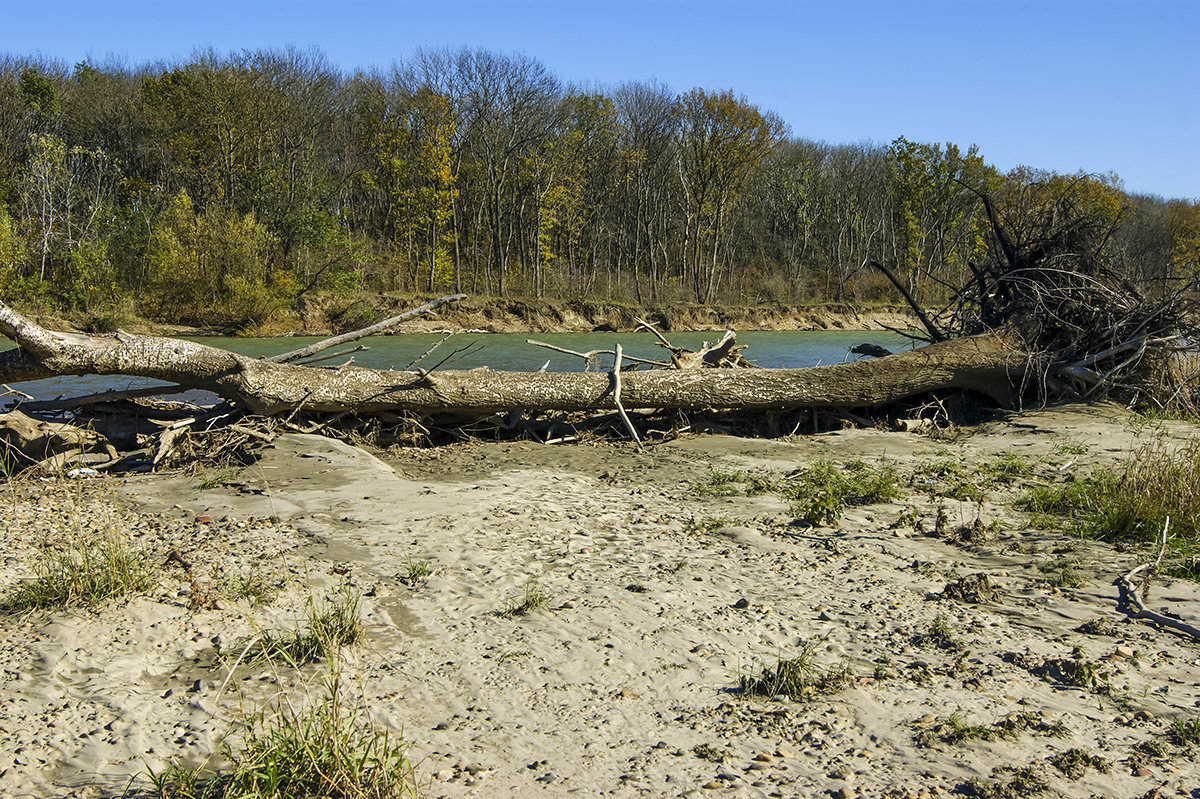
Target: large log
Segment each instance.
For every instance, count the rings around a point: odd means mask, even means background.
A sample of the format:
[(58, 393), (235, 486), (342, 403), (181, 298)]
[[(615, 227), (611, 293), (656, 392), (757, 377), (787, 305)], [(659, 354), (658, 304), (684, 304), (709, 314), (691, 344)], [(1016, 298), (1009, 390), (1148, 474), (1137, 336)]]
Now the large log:
[[(533, 411), (586, 411), (614, 409), (613, 382), (608, 374), (594, 373), (467, 371), (389, 371), (356, 367), (326, 368), (267, 362), (194, 342), (119, 332), (106, 337), (49, 331), (0, 303), (0, 331), (18, 343), (23, 353), (9, 359), (22, 367), (0, 377), (13, 382), (21, 380), (21, 368), (38, 375), (124, 375), (152, 378), (210, 391), (263, 415), (283, 414), (300, 408), (311, 411), (350, 411), (365, 414), (396, 410), (482, 414), (517, 409)], [(800, 369), (719, 369), (635, 371), (621, 376), (621, 402), (626, 409), (775, 409), (873, 406), (936, 390), (969, 389), (985, 394), (1001, 405), (1012, 406), (1034, 362), (1002, 336), (992, 334), (951, 340), (878, 359)]]

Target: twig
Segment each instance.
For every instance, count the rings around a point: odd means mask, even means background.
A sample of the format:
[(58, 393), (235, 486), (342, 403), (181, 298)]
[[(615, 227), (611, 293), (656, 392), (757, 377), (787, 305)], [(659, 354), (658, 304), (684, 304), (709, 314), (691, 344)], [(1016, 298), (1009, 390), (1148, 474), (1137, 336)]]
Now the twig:
[(436, 342), (417, 358), (410, 363), (405, 370), (410, 370), (436, 350), (440, 345), (454, 335), (453, 331), (446, 332), (440, 340)]
[[(584, 353), (531, 339), (527, 339), (525, 343), (585, 359), (588, 363), (593, 363), (595, 355), (615, 355), (615, 350), (594, 350)], [(671, 367), (669, 363), (625, 355), (624, 359), (631, 362), (640, 363), (663, 367)]]
[(1145, 620), (1153, 624), (1172, 629), (1190, 636), (1200, 642), (1200, 628), (1164, 614), (1147, 609), (1134, 583), (1134, 579), (1145, 570), (1146, 574), (1143, 584), (1143, 591), (1148, 590), (1149, 584), (1161, 564), (1165, 552), (1170, 519), (1168, 518), (1164, 526), (1158, 556), (1154, 564), (1142, 564), (1136, 567), (1115, 581), (1120, 593), (1119, 607), (1125, 611), (1131, 618)]
[[(174, 394), (186, 392), (189, 388), (177, 385), (163, 385), (165, 386), (120, 391), (112, 390), (77, 397), (58, 400), (29, 401), (21, 403), (19, 407), (25, 410), (39, 411), (48, 410), (68, 410), (108, 402), (114, 402), (133, 398)], [(21, 392), (13, 392), (25, 397), (32, 398)]]
[(300, 349), (265, 358), (265, 361), (275, 363), (290, 363), (310, 356), (318, 352), (372, 335), (380, 334), (413, 317), (430, 312), (443, 305), (463, 299), (468, 295), (462, 293), (440, 297), (419, 307), (390, 318), (371, 326), (320, 341)]
[(355, 347), (318, 357), (297, 361), (303, 365), (309, 365), (351, 354), (370, 350), (370, 346), (360, 345)]

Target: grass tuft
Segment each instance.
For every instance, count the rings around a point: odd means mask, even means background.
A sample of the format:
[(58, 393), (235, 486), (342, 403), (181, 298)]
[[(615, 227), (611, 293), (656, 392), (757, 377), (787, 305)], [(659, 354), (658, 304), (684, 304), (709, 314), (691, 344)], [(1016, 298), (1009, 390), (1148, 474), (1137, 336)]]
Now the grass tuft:
[(47, 544), (40, 547), (34, 568), (35, 578), (12, 589), (0, 604), (0, 612), (14, 613), (41, 608), (61, 609), (75, 605), (93, 605), (152, 588), (155, 582), (143, 554), (134, 550), (114, 534), (108, 533), (95, 536), (78, 536), (59, 546)]
[(797, 701), (812, 699), (817, 696), (837, 693), (856, 683), (856, 678), (847, 665), (843, 664), (823, 669), (818, 667), (810, 651), (806, 648), (799, 656), (790, 659), (780, 658), (772, 665), (767, 665), (756, 675), (743, 675), (739, 681), (740, 693), (772, 697), (782, 695)]
[(281, 659), (297, 667), (334, 655), (341, 646), (354, 644), (360, 639), (363, 631), (360, 615), (360, 595), (345, 589), (337, 595), (320, 601), (309, 600), (306, 610), (306, 628), (287, 632), (267, 632), (262, 635), (255, 656), (261, 660)]
[(531, 613), (548, 607), (550, 598), (539, 585), (536, 580), (530, 580), (525, 586), (522, 596), (508, 599), (504, 607), (496, 614), (505, 618), (513, 618)]
[(340, 671), (336, 666), (325, 681), (325, 695), (300, 707), (282, 700), (269, 712), (257, 711), (243, 720), (243, 738), (241, 748), (226, 750), (231, 769), (221, 774), (202, 767), (191, 770), (172, 765), (161, 773), (150, 773), (149, 778), (159, 799), (285, 799), (289, 797), (332, 797), (388, 799), (417, 795), (413, 767), (401, 737), (373, 725), (362, 700), (347, 708), (346, 693), (340, 685)]
[(1195, 566), (1200, 548), (1200, 439), (1194, 438), (1175, 448), (1167, 441), (1157, 440), (1131, 453), (1121, 468), (1101, 471), (1091, 476), (1029, 490), (1019, 502), (1019, 506), (1031, 514), (1034, 523), (1044, 527), (1062, 526), (1073, 533), (1119, 543), (1156, 544), (1169, 517), (1170, 521), (1169, 550), (1171, 554), (1168, 570), (1177, 576), (1192, 576), (1199, 571)]

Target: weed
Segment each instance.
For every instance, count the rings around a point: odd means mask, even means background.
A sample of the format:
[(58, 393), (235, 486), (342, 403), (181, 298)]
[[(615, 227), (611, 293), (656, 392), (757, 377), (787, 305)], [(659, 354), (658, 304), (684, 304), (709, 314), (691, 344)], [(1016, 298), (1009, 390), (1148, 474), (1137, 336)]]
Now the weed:
[(920, 534), (924, 532), (924, 525), (921, 513), (915, 506), (909, 505), (903, 508), (898, 516), (895, 527), (907, 527), (913, 530), (915, 533)]
[(428, 560), (409, 557), (406, 561), (406, 576), (409, 581), (414, 582), (422, 580), (428, 577), (433, 572)]
[(956, 713), (945, 719), (936, 721), (933, 725), (919, 729), (915, 739), (918, 745), (929, 747), (938, 742), (957, 744), (971, 740), (993, 741), (1015, 739), (1020, 732), (1027, 732), (1054, 737), (1064, 737), (1069, 734), (1069, 729), (1059, 720), (1049, 722), (1037, 713), (1019, 712), (1010, 714), (990, 724), (969, 724)]
[(1078, 569), (1080, 563), (1077, 558), (1062, 557), (1041, 564), (1040, 569), (1047, 581), (1052, 585), (1062, 588), (1079, 588), (1086, 585), (1086, 581)]
[(875, 660), (873, 675), (876, 680), (884, 680), (892, 678), (895, 674), (891, 659), (886, 655), (881, 655)]
[(551, 598), (541, 588), (536, 580), (531, 580), (525, 585), (522, 597), (507, 600), (503, 609), (496, 614), (506, 618), (512, 618), (525, 615), (548, 607)]
[(1108, 773), (1111, 765), (1107, 760), (1078, 748), (1071, 748), (1058, 753), (1047, 759), (1051, 764), (1069, 779), (1080, 779), (1090, 767), (1102, 773)]
[(222, 487), (234, 481), (240, 474), (243, 468), (239, 467), (229, 467), (206, 475), (199, 480), (196, 486), (197, 490), (208, 490), (214, 488)]
[(765, 666), (758, 675), (743, 675), (738, 682), (741, 693), (773, 697), (784, 694), (794, 700), (806, 700), (817, 696), (837, 693), (855, 683), (855, 677), (845, 663), (824, 669), (817, 666), (809, 649), (805, 648), (797, 657), (789, 659), (779, 658), (773, 666)]
[(996, 480), (1010, 481), (1016, 478), (1029, 476), (1033, 471), (1032, 464), (1011, 452), (1007, 452), (983, 464), (982, 470)]
[(225, 576), (225, 592), (234, 599), (248, 599), (253, 604), (263, 605), (272, 602), (285, 584), (285, 580), (277, 575), (273, 577), (269, 577), (261, 572), (252, 569), (248, 574), (230, 574)]
[[(959, 787), (958, 792), (981, 799), (1025, 799), (1045, 793), (1049, 788), (1049, 784), (1038, 774), (1033, 766), (1018, 768), (1010, 766), (999, 766), (992, 770), (992, 781), (973, 779)], [(1004, 779), (1011, 773), (1011, 778)]]
[(1181, 746), (1200, 746), (1200, 719), (1186, 719), (1176, 718), (1172, 723), (1170, 734), (1173, 742)]
[(1058, 453), (1065, 455), (1081, 455), (1086, 454), (1089, 450), (1088, 445), (1073, 439), (1067, 438), (1058, 448)]
[(306, 611), (307, 628), (281, 633), (263, 633), (256, 653), (257, 659), (270, 659), (278, 657), (297, 667), (331, 656), (342, 646), (356, 643), (362, 635), (359, 595), (346, 589), (339, 594), (321, 601), (308, 600)]
[(1131, 453), (1120, 469), (1103, 470), (1091, 476), (1051, 486), (1032, 489), (1021, 498), (1018, 506), (1029, 512), (1035, 525), (1050, 527), (1058, 523), (1076, 534), (1122, 543), (1157, 544), (1169, 517), (1171, 558), (1166, 570), (1184, 576), (1196, 570), (1196, 550), (1200, 545), (1200, 439), (1194, 438), (1177, 447), (1172, 447), (1169, 441), (1157, 440)]
[(963, 648), (961, 643), (955, 638), (945, 617), (939, 613), (931, 623), (928, 631), (922, 635), (918, 636), (918, 644), (929, 645), (948, 651), (959, 651)]
[(691, 534), (696, 533), (711, 534), (728, 524), (728, 520), (724, 517), (711, 517), (697, 520), (694, 516), (684, 523), (683, 534)]
[(416, 795), (414, 770), (401, 737), (373, 725), (361, 696), (353, 707), (346, 707), (346, 691), (340, 686), (340, 671), (335, 667), (324, 683), (324, 696), (302, 708), (281, 700), (270, 712), (258, 711), (243, 719), (244, 736), (240, 749), (228, 748), (226, 754), (232, 768), (226, 773), (217, 773), (202, 767), (187, 770), (173, 764), (161, 773), (150, 773), (149, 778), (159, 799), (275, 799), (306, 796), (395, 798)]
[(706, 482), (695, 486), (695, 492), (702, 494), (719, 497), (734, 496), (743, 496), (746, 492), (743, 483), (747, 476), (740, 472), (728, 472), (713, 468), (710, 472)]
[(57, 547), (47, 543), (40, 547), (34, 567), (36, 578), (12, 589), (0, 604), (0, 612), (14, 613), (39, 608), (64, 608), (78, 604), (93, 605), (133, 593), (150, 589), (155, 583), (143, 554), (132, 549), (114, 534), (106, 533), (93, 536), (76, 536)]
[(868, 505), (899, 496), (897, 472), (890, 464), (871, 466), (861, 461), (852, 461), (839, 468), (829, 461), (822, 460), (792, 472), (782, 479), (778, 487), (781, 494), (791, 501), (793, 514), (811, 524), (834, 524), (840, 519), (846, 507)]
[(1075, 628), (1075, 631), (1088, 635), (1114, 637), (1119, 635), (1120, 631), (1116, 623), (1111, 619), (1107, 617), (1097, 617), (1081, 624)]
[(1099, 662), (1085, 660), (1082, 652), (1077, 646), (1068, 658), (1047, 658), (1040, 664), (1030, 669), (1031, 673), (1050, 681), (1081, 688), (1096, 693), (1108, 693), (1110, 689), (1108, 683), (1110, 674)]

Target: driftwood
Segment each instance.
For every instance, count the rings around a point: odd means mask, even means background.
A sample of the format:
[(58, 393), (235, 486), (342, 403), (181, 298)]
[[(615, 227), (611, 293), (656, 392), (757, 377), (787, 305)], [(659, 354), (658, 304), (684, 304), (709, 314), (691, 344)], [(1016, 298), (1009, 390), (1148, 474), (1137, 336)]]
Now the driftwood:
[[(0, 305), (0, 331), (21, 346), (6, 362), (11, 368), (0, 380), (14, 382), (27, 372), (41, 378), (50, 375), (123, 375), (158, 379), (212, 392), (257, 414), (278, 415), (299, 411), (373, 413), (402, 410), (428, 414), (448, 412), (476, 416), (519, 409), (529, 411), (591, 411), (616, 409), (611, 375), (591, 373), (375, 370), (352, 366), (330, 369), (255, 359), (194, 342), (119, 332), (107, 337), (48, 331), (5, 305)], [(867, 407), (937, 390), (964, 389), (980, 392), (1005, 407), (1016, 404), (1018, 389), (1030, 369), (1042, 367), (1000, 334), (959, 338), (880, 359), (800, 369), (678, 369), (626, 372), (621, 379), (621, 405), (626, 409), (769, 409)], [(732, 346), (724, 341), (710, 351)]]
[(0, 414), (0, 465), (6, 470), (39, 466), (50, 468), (55, 464), (87, 452), (104, 450), (112, 457), (116, 454), (106, 439), (94, 431), (68, 424), (34, 419), (19, 411)]

